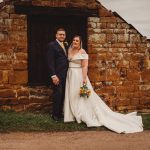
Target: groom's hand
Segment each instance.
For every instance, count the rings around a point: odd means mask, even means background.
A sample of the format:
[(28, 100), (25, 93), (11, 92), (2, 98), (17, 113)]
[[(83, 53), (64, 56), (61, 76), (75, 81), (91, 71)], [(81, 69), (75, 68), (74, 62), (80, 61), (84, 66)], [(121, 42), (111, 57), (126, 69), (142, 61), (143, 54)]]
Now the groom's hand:
[(53, 76), (55, 77), (52, 77), (52, 81), (54, 85), (58, 85), (60, 81), (58, 77), (57, 76)]

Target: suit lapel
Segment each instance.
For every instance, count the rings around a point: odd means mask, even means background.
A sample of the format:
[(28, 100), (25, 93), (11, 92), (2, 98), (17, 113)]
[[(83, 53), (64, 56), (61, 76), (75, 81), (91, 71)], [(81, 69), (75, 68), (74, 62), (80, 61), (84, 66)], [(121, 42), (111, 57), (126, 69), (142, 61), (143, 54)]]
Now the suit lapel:
[[(55, 44), (57, 48), (62, 50), (65, 56), (66, 56), (66, 55), (63, 49), (57, 41), (55, 41)], [(67, 49), (66, 52), (67, 54)]]

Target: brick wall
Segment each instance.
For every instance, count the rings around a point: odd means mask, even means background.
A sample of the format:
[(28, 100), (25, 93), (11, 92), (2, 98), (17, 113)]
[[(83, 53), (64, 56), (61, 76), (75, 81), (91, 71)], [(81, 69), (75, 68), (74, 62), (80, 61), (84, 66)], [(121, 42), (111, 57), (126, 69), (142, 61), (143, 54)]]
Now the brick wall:
[[(110, 12), (99, 4), (92, 0), (87, 6), (87, 1), (83, 0), (77, 1), (75, 0), (67, 1), (43, 1), (37, 0), (32, 2), (32, 5), (49, 6), (53, 7), (58, 6), (64, 7), (68, 6), (81, 7), (88, 7), (92, 8), (99, 7), (100, 17), (88, 17), (88, 52), (90, 57), (89, 64), (89, 77), (95, 90), (112, 109), (117, 111), (131, 111), (136, 110), (146, 112), (148, 112), (150, 107), (150, 46), (150, 42), (135, 29), (115, 13)], [(30, 110), (46, 110), (50, 109), (52, 103), (51, 99), (52, 91), (47, 87), (41, 86), (32, 88), (27, 86), (28, 80), (28, 64), (27, 25), (27, 19), (26, 15), (19, 15), (15, 14), (13, 5), (7, 5), (0, 10), (0, 109), (12, 109), (17, 111)]]

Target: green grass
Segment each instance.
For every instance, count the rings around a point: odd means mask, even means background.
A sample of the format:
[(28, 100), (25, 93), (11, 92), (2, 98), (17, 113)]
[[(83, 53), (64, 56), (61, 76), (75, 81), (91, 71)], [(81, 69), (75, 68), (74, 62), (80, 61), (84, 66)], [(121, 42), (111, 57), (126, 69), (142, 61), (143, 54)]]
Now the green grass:
[(150, 114), (142, 114), (142, 116), (144, 127), (145, 130), (150, 130)]
[[(19, 113), (12, 111), (0, 111), (0, 132), (10, 132), (15, 131), (13, 132), (20, 131), (26, 132), (35, 131), (49, 132), (68, 131), (87, 131), (95, 130), (93, 131), (102, 130), (106, 130), (106, 128), (105, 127), (91, 128), (87, 128), (85, 124), (84, 123), (78, 124), (74, 122), (72, 123), (65, 123), (61, 122), (57, 123), (52, 120), (49, 114), (36, 114), (28, 112), (23, 112)], [(144, 129), (150, 129), (150, 114), (146, 114), (148, 115), (142, 115), (144, 124)]]

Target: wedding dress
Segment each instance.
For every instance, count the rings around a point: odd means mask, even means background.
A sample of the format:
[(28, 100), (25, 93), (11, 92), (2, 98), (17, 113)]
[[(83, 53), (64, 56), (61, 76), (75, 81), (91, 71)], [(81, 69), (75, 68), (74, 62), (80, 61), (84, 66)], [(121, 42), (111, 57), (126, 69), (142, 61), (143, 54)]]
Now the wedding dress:
[(142, 120), (141, 116), (137, 116), (137, 113), (135, 112), (127, 114), (123, 114), (115, 112), (112, 111), (94, 91), (88, 77), (87, 78), (87, 85), (90, 90), (91, 90), (91, 95), (88, 97), (90, 98), (80, 97), (79, 92), (80, 88), (82, 84), (82, 75), (81, 60), (84, 59), (88, 59), (88, 54), (84, 54), (78, 53), (77, 54), (72, 57), (73, 58), (68, 58), (69, 62), (69, 67), (66, 80), (65, 100), (64, 103), (64, 122), (71, 122), (76, 120), (79, 123), (84, 122), (89, 127), (93, 127), (104, 126), (113, 131), (119, 133), (130, 133), (139, 132), (143, 131), (143, 127)]

